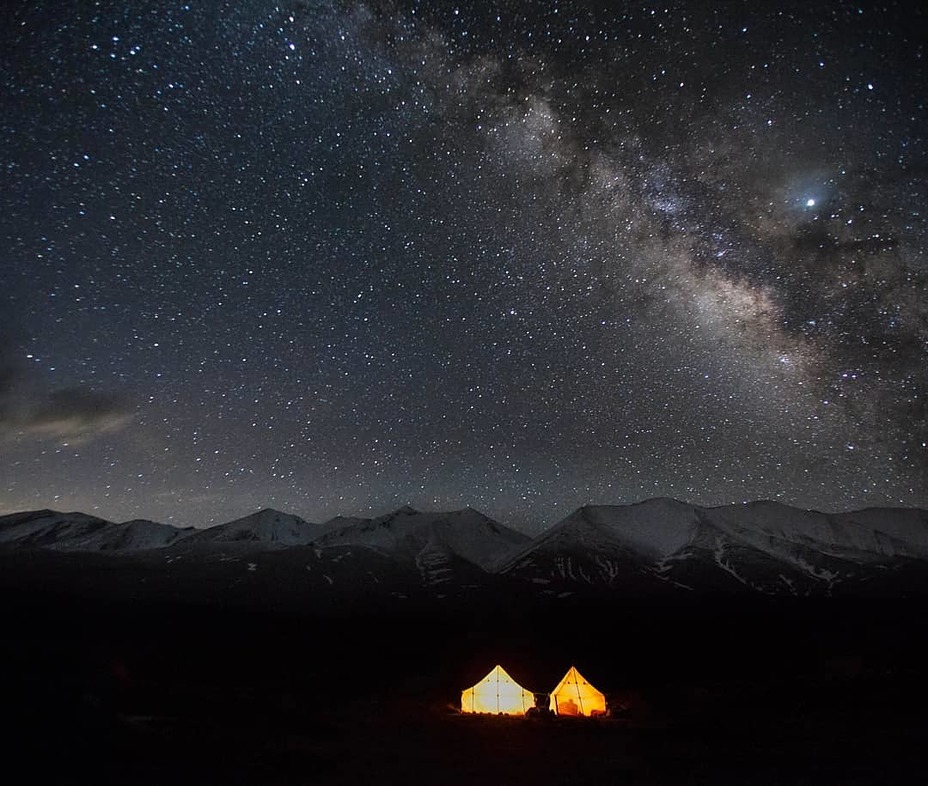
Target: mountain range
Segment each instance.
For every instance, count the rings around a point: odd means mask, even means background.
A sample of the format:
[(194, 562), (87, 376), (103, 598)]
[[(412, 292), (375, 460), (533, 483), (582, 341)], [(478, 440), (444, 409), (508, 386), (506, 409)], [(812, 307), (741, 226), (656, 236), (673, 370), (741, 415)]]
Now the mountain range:
[(821, 513), (768, 501), (708, 507), (659, 497), (634, 504), (583, 506), (533, 539), (471, 508), (447, 512), (421, 512), (407, 506), (379, 518), (337, 518), (315, 524), (270, 508), (207, 529), (179, 528), (143, 519), (117, 523), (78, 512), (28, 511), (0, 517), (0, 555), (8, 573), (28, 582), (31, 572), (43, 575), (43, 582), (117, 582), (122, 593), (205, 593), (214, 597), (282, 598), (347, 597), (373, 602), (380, 598), (443, 597), (500, 589), (551, 599), (592, 593), (615, 597), (660, 597), (710, 593), (786, 596), (921, 596), (928, 590), (928, 511), (910, 508), (873, 508), (841, 513)]

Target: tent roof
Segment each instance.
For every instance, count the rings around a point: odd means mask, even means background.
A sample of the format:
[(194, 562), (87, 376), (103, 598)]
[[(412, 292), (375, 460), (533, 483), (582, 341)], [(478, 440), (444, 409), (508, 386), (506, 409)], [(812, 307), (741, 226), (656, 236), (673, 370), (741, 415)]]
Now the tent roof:
[(478, 685), (485, 682), (511, 682), (518, 685), (520, 684), (500, 665), (496, 665), (489, 673), (475, 684)]
[(573, 684), (586, 685), (595, 689), (589, 681), (572, 665), (567, 672), (551, 693), (555, 693), (564, 687)]

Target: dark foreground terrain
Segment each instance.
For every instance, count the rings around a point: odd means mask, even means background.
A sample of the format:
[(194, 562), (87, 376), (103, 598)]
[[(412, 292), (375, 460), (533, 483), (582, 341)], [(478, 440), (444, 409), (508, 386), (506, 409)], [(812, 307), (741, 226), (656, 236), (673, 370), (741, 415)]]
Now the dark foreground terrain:
[[(260, 603), (245, 605), (120, 602), (6, 588), (3, 609), (2, 665), (5, 783), (240, 784), (828, 784), (924, 783), (928, 759), (928, 694), (925, 665), (928, 645), (921, 604), (890, 601), (731, 602), (716, 598), (662, 606), (577, 598), (544, 606), (496, 603), (402, 605), (352, 614), (263, 609)], [(572, 664), (608, 695), (612, 714), (604, 719), (513, 718), (459, 715), (460, 690), (480, 679), (498, 662), (527, 688), (544, 694)]]

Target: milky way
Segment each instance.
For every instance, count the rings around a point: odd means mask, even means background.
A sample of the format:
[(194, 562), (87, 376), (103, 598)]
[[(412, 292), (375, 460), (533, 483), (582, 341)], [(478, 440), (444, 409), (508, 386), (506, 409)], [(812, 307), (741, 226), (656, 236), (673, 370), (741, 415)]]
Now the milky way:
[(513, 525), (536, 531), (584, 503), (619, 504), (662, 495), (706, 505), (767, 498), (821, 510), (928, 503), (928, 364), (925, 14), (912, 5), (762, 3), (706, 10), (701, 3), (530, 4), (289, 2), (159, 3), (145, 5), (20, 3), (0, 33), (2, 306), (0, 360), (0, 512), (46, 507), (203, 526), (271, 506), (317, 521), (336, 515), (381, 513), (406, 502), (428, 510), (472, 506)]

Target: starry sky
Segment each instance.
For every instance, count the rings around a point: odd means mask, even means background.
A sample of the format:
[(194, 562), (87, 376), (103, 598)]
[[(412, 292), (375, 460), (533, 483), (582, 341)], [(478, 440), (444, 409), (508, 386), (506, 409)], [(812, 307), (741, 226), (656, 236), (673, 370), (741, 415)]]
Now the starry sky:
[(0, 42), (0, 514), (43, 507), (198, 526), (220, 523), (269, 505), (316, 522), (337, 515), (378, 515), (406, 503), (428, 510), (472, 507), (533, 534), (586, 503), (623, 504), (661, 495), (707, 505), (766, 498), (831, 512), (883, 504), (928, 507), (928, 217), (926, 15), (915, 3), (477, 2), (246, 0), (66, 3), (33, 0), (5, 4)]

